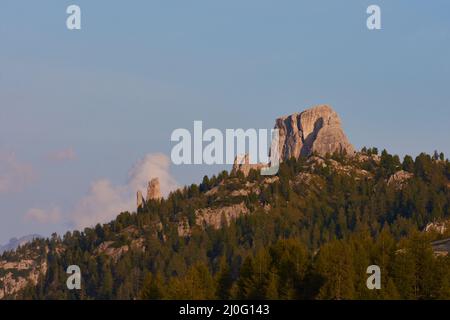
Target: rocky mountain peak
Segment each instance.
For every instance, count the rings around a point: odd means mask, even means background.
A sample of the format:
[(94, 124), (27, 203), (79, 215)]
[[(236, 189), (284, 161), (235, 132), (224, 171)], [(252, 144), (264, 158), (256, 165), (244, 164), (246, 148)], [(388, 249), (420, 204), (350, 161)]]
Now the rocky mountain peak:
[(279, 129), (280, 138), (279, 140), (281, 161), (288, 159), (292, 157), (297, 158), (300, 156), (309, 156), (314, 153), (323, 156), (328, 153), (341, 152), (345, 152), (350, 155), (354, 153), (354, 148), (348, 140), (342, 128), (340, 119), (337, 113), (328, 105), (319, 105), (298, 113), (276, 119), (275, 129)]
[(162, 199), (162, 197), (160, 189), (160, 183), (158, 178), (154, 178), (148, 183), (147, 192), (147, 201), (152, 200), (158, 200)]

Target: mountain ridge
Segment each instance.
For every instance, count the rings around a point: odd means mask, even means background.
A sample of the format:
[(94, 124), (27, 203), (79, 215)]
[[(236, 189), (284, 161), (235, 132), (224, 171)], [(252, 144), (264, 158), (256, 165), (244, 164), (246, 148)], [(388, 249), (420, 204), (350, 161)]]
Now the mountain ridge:
[[(37, 239), (15, 251), (0, 255), (0, 298), (69, 299), (120, 299), (153, 298), (192, 299), (230, 298), (313, 299), (341, 299), (394, 298), (429, 299), (433, 297), (450, 298), (450, 289), (435, 281), (408, 283), (417, 268), (450, 281), (450, 262), (447, 255), (434, 256), (430, 241), (441, 239), (448, 235), (422, 231), (431, 223), (449, 218), (450, 198), (450, 161), (421, 153), (416, 159), (406, 155), (402, 162), (397, 156), (371, 148), (350, 154), (333, 142), (319, 151), (314, 148), (315, 139), (307, 154), (302, 154), (301, 148), (291, 148), (294, 156), (284, 157), (277, 176), (265, 177), (257, 169), (224, 171), (211, 177), (205, 176), (200, 184), (193, 184), (174, 191), (166, 198), (144, 199), (140, 195), (136, 212), (122, 212), (110, 223), (67, 233), (62, 237), (55, 234), (49, 239)], [(364, 264), (369, 264), (387, 262), (382, 266), (390, 271), (383, 277), (387, 292), (367, 292), (360, 284), (366, 282)], [(71, 264), (79, 265), (83, 274), (83, 290), (69, 292), (65, 286), (65, 268)], [(349, 283), (343, 288), (335, 288), (336, 276)], [(311, 132), (301, 125), (302, 132)], [(251, 277), (259, 271), (260, 278)], [(334, 265), (346, 266), (335, 270)], [(415, 287), (426, 288), (414, 292)]]

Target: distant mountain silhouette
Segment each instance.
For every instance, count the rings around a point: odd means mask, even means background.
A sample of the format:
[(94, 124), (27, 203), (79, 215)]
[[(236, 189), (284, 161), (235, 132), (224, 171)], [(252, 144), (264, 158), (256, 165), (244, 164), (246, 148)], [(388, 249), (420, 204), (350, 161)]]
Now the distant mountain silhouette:
[(18, 239), (17, 238), (13, 238), (6, 244), (2, 246), (0, 246), (0, 254), (1, 254), (6, 251), (9, 251), (17, 249), (20, 246), (30, 242), (35, 239), (39, 238), (43, 238), (43, 237), (37, 234), (33, 234), (25, 236), (24, 236)]

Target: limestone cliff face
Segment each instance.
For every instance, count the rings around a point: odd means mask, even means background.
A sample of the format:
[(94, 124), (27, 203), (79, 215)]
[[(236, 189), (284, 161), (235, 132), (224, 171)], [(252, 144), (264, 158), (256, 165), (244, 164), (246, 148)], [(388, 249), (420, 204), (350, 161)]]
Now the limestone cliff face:
[(152, 200), (158, 200), (162, 199), (162, 197), (160, 189), (160, 183), (158, 178), (154, 178), (149, 182), (147, 190), (147, 201)]
[[(231, 221), (238, 219), (240, 216), (249, 214), (250, 211), (243, 202), (242, 203), (226, 206), (216, 208), (206, 207), (208, 208), (197, 209), (195, 212), (195, 226), (198, 226), (204, 229), (207, 227), (211, 227), (216, 230), (220, 229), (224, 225), (230, 225)], [(178, 235), (182, 237), (187, 237), (191, 235), (192, 231), (188, 221), (187, 218), (185, 218), (178, 222)]]
[(217, 230), (221, 228), (223, 224), (230, 225), (231, 221), (236, 219), (243, 215), (249, 214), (249, 211), (244, 203), (236, 204), (213, 209), (214, 208), (209, 208), (199, 209), (195, 211), (195, 224), (204, 228), (210, 226)]
[[(279, 147), (280, 163), (293, 157), (297, 159), (301, 156), (308, 157), (315, 153), (320, 156), (325, 156), (327, 153), (332, 154), (335, 152), (346, 152), (347, 155), (352, 156), (355, 154), (354, 148), (346, 136), (342, 128), (340, 119), (337, 113), (329, 105), (320, 105), (295, 114), (278, 118), (275, 123), (275, 129), (279, 129)], [(244, 176), (248, 176), (251, 169), (259, 170), (267, 166), (261, 163), (253, 164), (249, 164), (249, 154), (241, 156), (237, 156), (233, 165), (232, 172), (242, 171)]]
[(46, 259), (38, 258), (33, 259), (21, 259), (17, 261), (8, 261), (0, 260), (0, 300), (7, 296), (13, 296), (25, 288), (28, 284), (37, 285), (40, 276), (45, 274), (47, 271), (47, 263)]
[(435, 232), (440, 234), (444, 234), (450, 227), (450, 220), (446, 220), (444, 221), (428, 223), (425, 228), (425, 232)]
[(388, 180), (388, 185), (395, 185), (393, 186), (397, 189), (402, 189), (409, 179), (411, 179), (414, 175), (415, 174), (402, 170), (400, 170), (392, 175)]
[(328, 153), (341, 152), (345, 152), (350, 155), (354, 154), (354, 149), (348, 140), (341, 126), (341, 121), (337, 113), (329, 105), (320, 105), (302, 112), (279, 118), (276, 120), (275, 129), (279, 129), (279, 141), (281, 161), (288, 159), (292, 157), (297, 158), (300, 156), (309, 156), (314, 153), (322, 156)]

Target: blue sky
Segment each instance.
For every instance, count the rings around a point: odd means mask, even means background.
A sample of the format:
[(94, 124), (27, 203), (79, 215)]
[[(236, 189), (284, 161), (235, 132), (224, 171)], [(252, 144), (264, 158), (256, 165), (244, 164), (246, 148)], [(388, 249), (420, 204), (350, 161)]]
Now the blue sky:
[[(329, 103), (340, 114), (348, 137), (356, 147), (376, 146), (401, 155), (438, 150), (450, 155), (450, 92), (449, 87), (450, 65), (450, 2), (444, 0), (426, 1), (402, 0), (297, 1), (239, 0), (215, 1), (122, 1), (44, 0), (38, 1), (2, 0), (0, 4), (0, 183), (0, 233), (0, 244), (12, 237), (33, 233), (49, 234), (53, 231), (62, 232), (77, 225), (76, 215), (96, 214), (109, 198), (121, 209), (142, 174), (165, 173), (170, 185), (199, 182), (204, 174), (217, 173), (222, 167), (200, 166), (170, 166), (161, 154), (171, 155), (170, 133), (177, 128), (192, 128), (194, 120), (203, 120), (205, 127), (224, 128), (272, 128), (276, 117), (303, 110), (315, 104)], [(65, 26), (66, 9), (69, 4), (78, 4), (82, 11), (82, 31), (68, 31)], [(369, 31), (366, 27), (366, 8), (371, 4), (379, 4), (382, 15), (382, 31)]]

